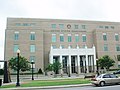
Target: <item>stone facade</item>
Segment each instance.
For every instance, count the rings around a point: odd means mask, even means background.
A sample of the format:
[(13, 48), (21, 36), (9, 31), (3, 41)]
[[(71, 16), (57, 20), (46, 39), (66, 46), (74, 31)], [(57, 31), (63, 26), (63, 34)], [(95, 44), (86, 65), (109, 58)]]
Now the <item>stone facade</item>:
[[(7, 24), (5, 32), (5, 60), (9, 60), (11, 57), (16, 56), (15, 47), (20, 49), (21, 53), (20, 54), (25, 57), (29, 60), (31, 58), (35, 59), (35, 68), (38, 70), (40, 68), (44, 71), (45, 67), (46, 68), (49, 63), (49, 56), (51, 48), (51, 44), (54, 48), (59, 48), (61, 44), (62, 48), (68, 48), (69, 44), (71, 48), (76, 48), (77, 44), (80, 48), (84, 48), (86, 45), (88, 48), (92, 48), (94, 44), (96, 52), (95, 58), (99, 59), (98, 58), (104, 55), (108, 55), (115, 60), (115, 66), (112, 68), (118, 68), (118, 66), (120, 63), (117, 58), (120, 54), (120, 49), (119, 51), (120, 45), (120, 24), (119, 22), (115, 22), (95, 21), (76, 20), (56, 19), (46, 19), (28, 18), (8, 18), (7, 20)], [(30, 39), (30, 36), (33, 32), (35, 36), (35, 39), (33, 40)], [(30, 51), (30, 47), (34, 47), (35, 51)], [(16, 34), (17, 40), (15, 40), (15, 34), (18, 33), (18, 37)], [(68, 39), (69, 37), (69, 41)]]

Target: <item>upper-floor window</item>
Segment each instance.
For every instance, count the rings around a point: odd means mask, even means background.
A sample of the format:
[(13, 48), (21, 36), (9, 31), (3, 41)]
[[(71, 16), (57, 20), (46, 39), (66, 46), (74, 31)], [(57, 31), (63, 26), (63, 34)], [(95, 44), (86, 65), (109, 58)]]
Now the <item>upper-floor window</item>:
[(117, 55), (117, 60), (120, 61), (120, 55)]
[(103, 28), (103, 26), (99, 26), (99, 28)]
[(82, 45), (82, 48), (85, 48), (86, 46), (87, 45)]
[(64, 35), (62, 34), (60, 34), (60, 42), (64, 42)]
[(33, 61), (35, 62), (35, 56), (30, 56), (30, 62)]
[(62, 49), (65, 48), (64, 45), (61, 45)]
[(19, 47), (19, 45), (18, 44), (14, 44), (14, 53), (16, 53)]
[(110, 26), (105, 26), (105, 29), (108, 29), (109, 27)]
[(86, 42), (86, 35), (82, 35), (82, 41), (85, 42)]
[(71, 34), (68, 34), (68, 42), (72, 42), (72, 38)]
[(120, 51), (120, 45), (118, 44), (116, 44), (116, 51)]
[(21, 23), (16, 23), (16, 26), (21, 26)]
[(107, 34), (105, 33), (103, 33), (103, 40), (106, 41), (107, 41)]
[(30, 45), (30, 52), (35, 52), (36, 48), (35, 49), (35, 45)]
[(14, 40), (18, 40), (19, 38), (19, 32), (15, 32), (14, 35)]
[(114, 26), (111, 26), (111, 29), (114, 29)]
[(104, 44), (104, 51), (108, 51), (108, 44)]
[(61, 29), (64, 29), (64, 24), (59, 24), (59, 28)]
[(56, 42), (56, 34), (52, 34), (52, 42)]
[(53, 28), (56, 28), (56, 24), (51, 24), (52, 29)]
[(35, 40), (35, 32), (31, 32), (30, 35), (30, 40)]
[(119, 41), (119, 36), (116, 32), (115, 36), (115, 40), (118, 41)]
[(75, 36), (75, 42), (79, 42), (79, 35), (77, 33)]
[(78, 29), (78, 25), (75, 25), (75, 29)]
[(52, 45), (53, 49), (56, 49), (57, 48), (56, 45)]
[(86, 25), (82, 25), (82, 29), (86, 29)]

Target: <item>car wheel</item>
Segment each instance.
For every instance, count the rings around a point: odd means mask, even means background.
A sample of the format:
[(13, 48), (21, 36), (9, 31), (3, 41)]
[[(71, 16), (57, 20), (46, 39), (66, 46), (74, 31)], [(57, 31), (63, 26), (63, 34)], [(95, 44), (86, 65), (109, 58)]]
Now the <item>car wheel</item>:
[(103, 81), (101, 81), (99, 85), (101, 86), (105, 86), (105, 82)]

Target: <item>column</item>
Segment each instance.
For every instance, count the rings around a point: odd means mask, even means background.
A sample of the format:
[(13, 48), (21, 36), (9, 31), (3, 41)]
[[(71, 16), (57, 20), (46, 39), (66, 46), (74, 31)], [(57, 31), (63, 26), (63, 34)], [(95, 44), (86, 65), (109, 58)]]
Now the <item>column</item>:
[(97, 69), (96, 64), (96, 55), (94, 54), (93, 58), (94, 56), (94, 71), (95, 73)]
[(80, 58), (78, 54), (77, 57), (77, 63), (78, 67), (77, 65), (78, 70), (78, 74), (80, 74)]
[(69, 55), (69, 65), (68, 63), (69, 71), (70, 76), (71, 75), (71, 71), (72, 73), (71, 68), (71, 55)]
[(93, 58), (92, 57), (94, 56), (89, 57), (91, 58), (91, 67), (92, 73), (94, 71), (93, 62)]
[(60, 61), (59, 61), (61, 64), (60, 74), (63, 75), (63, 68), (62, 70), (63, 66), (62, 59), (62, 55), (60, 55)]
[(52, 64), (53, 64), (53, 55), (51, 55), (50, 58), (49, 63)]
[(94, 44), (93, 46), (94, 56), (93, 54), (94, 60), (93, 58), (94, 62), (93, 60), (94, 64), (94, 71), (95, 73), (97, 69), (96, 64), (96, 52)]
[(85, 57), (83, 56), (82, 55), (83, 67), (84, 73), (85, 71)]
[(78, 67), (77, 56), (75, 56), (75, 72), (78, 73)]
[(88, 62), (88, 55), (86, 55), (86, 67), (87, 71), (85, 72), (89, 73), (89, 69)]

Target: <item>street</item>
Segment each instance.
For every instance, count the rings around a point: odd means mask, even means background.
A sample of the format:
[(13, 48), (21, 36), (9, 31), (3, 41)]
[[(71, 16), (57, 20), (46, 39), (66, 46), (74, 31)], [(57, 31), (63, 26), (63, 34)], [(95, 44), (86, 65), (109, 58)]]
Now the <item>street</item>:
[(54, 88), (50, 89), (34, 89), (37, 90), (119, 90), (120, 89), (120, 85), (111, 85), (113, 86), (108, 86), (100, 87), (90, 86), (80, 87), (76, 87), (62, 88), (58, 88), (52, 89)]

